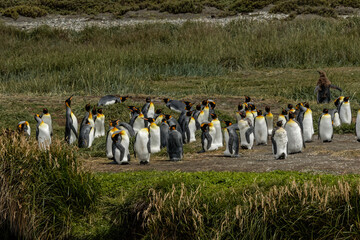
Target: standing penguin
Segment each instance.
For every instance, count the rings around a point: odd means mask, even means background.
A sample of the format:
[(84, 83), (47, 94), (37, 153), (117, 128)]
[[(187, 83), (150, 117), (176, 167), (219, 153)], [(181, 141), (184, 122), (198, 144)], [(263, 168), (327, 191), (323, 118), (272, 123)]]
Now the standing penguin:
[(357, 139), (358, 142), (360, 142), (360, 110), (358, 110), (357, 115), (355, 127)]
[(282, 109), (282, 111), (278, 118), (279, 119), (277, 120), (282, 122), (282, 126), (283, 128), (288, 120), (288, 112), (284, 109)]
[(30, 137), (31, 133), (31, 128), (28, 122), (26, 121), (23, 121), (19, 122), (17, 126), (17, 130), (20, 134), (24, 134), (26, 137)]
[(80, 126), (80, 130), (82, 126), (86, 124), (87, 121), (90, 122), (90, 125), (93, 121), (91, 109), (91, 105), (88, 103), (87, 105), (86, 103), (85, 110), (86, 112), (82, 120)]
[(238, 127), (240, 131), (240, 135), (241, 147), (243, 149), (251, 149), (253, 148), (254, 138), (254, 128), (252, 127), (250, 119), (247, 119), (245, 114), (244, 112), (240, 113), (240, 114), (242, 118), (238, 123)]
[(213, 142), (214, 146), (219, 147), (223, 147), (223, 140), (221, 124), (219, 120), (218, 119), (216, 114), (211, 114), (212, 120), (211, 122), (214, 127), (216, 131), (215, 138), (214, 137)]
[(122, 131), (117, 132), (112, 135), (112, 150), (115, 162), (122, 165), (129, 164), (130, 159), (129, 146), (129, 137), (126, 132), (127, 131), (122, 130)]
[[(182, 132), (182, 136), (184, 143), (189, 143), (191, 138), (190, 126), (189, 126), (191, 118), (192, 118), (192, 111), (187, 111), (185, 115), (182, 120), (181, 124)], [(196, 127), (195, 125), (195, 129), (196, 131)]]
[(331, 84), (331, 83), (327, 77), (325, 72), (323, 71), (319, 71), (317, 72), (321, 75), (320, 76), (318, 80), (317, 85), (314, 91), (314, 95), (316, 92), (317, 96), (317, 103), (329, 103), (331, 98), (331, 94), (330, 89), (331, 88), (338, 90), (341, 92), (342, 91), (341, 88)]
[(193, 111), (193, 116), (195, 120), (196, 126), (196, 130), (199, 130), (200, 129), (200, 125), (201, 125), (199, 122), (198, 117), (199, 119), (199, 115), (201, 112), (201, 106), (199, 103), (196, 107), (194, 113)]
[(288, 153), (288, 139), (286, 130), (282, 127), (282, 121), (278, 121), (276, 125), (278, 125), (273, 130), (271, 137), (273, 154), (275, 155), (275, 159), (284, 159), (287, 157)]
[(66, 115), (65, 134), (65, 141), (70, 144), (74, 143), (78, 137), (78, 122), (76, 117), (73, 113), (71, 109), (71, 104), (72, 96), (65, 101), (66, 111)]
[(165, 118), (162, 121), (162, 122), (160, 126), (160, 134), (161, 146), (159, 147), (163, 148), (167, 146), (169, 130), (169, 126)]
[(300, 125), (295, 119), (294, 113), (290, 112), (289, 115), (289, 119), (284, 128), (286, 130), (288, 138), (288, 153), (290, 154), (302, 152), (302, 149), (305, 148), (305, 145), (303, 137), (303, 133)]
[(334, 128), (335, 127), (339, 127), (341, 124), (339, 113), (337, 109), (331, 109), (329, 110), (329, 114), (330, 114), (332, 118)]
[(130, 120), (129, 124), (133, 127), (135, 120), (140, 114), (140, 110), (137, 108), (133, 106), (128, 106), (128, 107), (130, 111)]
[(155, 111), (155, 107), (150, 97), (147, 97), (146, 100), (146, 102), (142, 108), (141, 111), (144, 115), (145, 118), (154, 118)]
[(248, 109), (250, 108), (246, 106), (245, 109), (245, 111), (246, 117), (244, 118), (249, 119), (251, 126), (254, 126), (254, 120), (255, 118), (252, 112), (250, 112), (252, 111)]
[(212, 143), (213, 139), (209, 132), (209, 124), (207, 123), (205, 123), (201, 125), (202, 134), (201, 136), (202, 150), (197, 153), (201, 153), (212, 150)]
[(144, 115), (141, 112), (135, 119), (132, 126), (134, 131), (136, 132), (134, 133), (136, 133), (146, 126), (145, 121)]
[(95, 121), (95, 138), (102, 137), (100, 136), (105, 136), (105, 115), (103, 113), (102, 109), (98, 109)]
[(203, 116), (203, 121), (201, 122), (208, 122), (209, 120), (210, 114), (209, 101), (207, 100), (203, 100), (202, 102), (203, 108), (202, 110), (204, 115)]
[(304, 141), (306, 142), (310, 142), (312, 141), (312, 137), (314, 133), (313, 120), (312, 111), (310, 108), (308, 103), (305, 103), (304, 106), (306, 109), (303, 115), (302, 121), (303, 129), (303, 133)]
[(328, 109), (324, 109), (323, 112), (319, 118), (318, 125), (318, 137), (321, 141), (326, 142), (331, 142), (333, 137), (333, 126), (331, 116), (328, 112)]
[(255, 117), (254, 124), (254, 134), (255, 140), (257, 145), (267, 145), (267, 141), (268, 133), (267, 124), (264, 116), (262, 115), (262, 111), (260, 110), (257, 111), (257, 116)]
[(169, 125), (169, 126), (176, 125), (177, 132), (178, 130), (181, 134), (182, 133), (182, 129), (179, 123), (173, 116), (169, 115), (166, 114), (165, 117)]
[(81, 127), (79, 136), (78, 145), (79, 148), (90, 148), (92, 145), (94, 138), (94, 131), (95, 131), (93, 126), (91, 126), (90, 122), (87, 120), (83, 126)]
[(53, 134), (52, 119), (50, 114), (47, 108), (44, 108), (43, 111), (42, 115), (40, 117), (44, 122), (45, 123), (49, 126), (51, 137)]
[(183, 156), (183, 142), (181, 133), (177, 132), (175, 124), (170, 127), (167, 145), (167, 152), (169, 156), (170, 161), (178, 161), (182, 160)]
[(224, 129), (224, 136), (226, 149), (224, 152), (224, 156), (231, 157), (238, 157), (239, 155), (239, 139), (238, 135), (236, 131), (238, 128), (237, 124), (234, 124), (234, 125), (229, 121), (225, 121), (226, 126)]
[(109, 129), (107, 133), (106, 142), (106, 154), (108, 159), (113, 159), (112, 142), (112, 135), (117, 132), (121, 130), (116, 127), (119, 121), (117, 120), (115, 121), (111, 121), (109, 125)]
[(149, 130), (148, 128), (141, 128), (137, 133), (135, 137), (134, 150), (135, 157), (137, 157), (142, 165), (147, 164), (148, 164), (150, 160), (151, 149), (150, 145), (151, 146)]
[(160, 152), (161, 149), (160, 148), (161, 143), (160, 134), (160, 128), (155, 124), (155, 120), (152, 118), (146, 118), (145, 120), (149, 122), (150, 123), (149, 130), (150, 134), (150, 138), (151, 146), (150, 144), (151, 152), (151, 153), (155, 153)]
[(51, 140), (51, 134), (49, 126), (42, 120), (38, 114), (37, 113), (34, 117), (37, 122), (36, 131), (36, 138), (38, 142), (40, 150), (46, 150), (50, 148)]
[(343, 125), (343, 123), (347, 124), (351, 124), (352, 118), (351, 110), (350, 106), (349, 97), (345, 97), (343, 102), (340, 104), (339, 109), (339, 114), (340, 120)]
[(272, 135), (273, 125), (273, 115), (270, 110), (270, 108), (271, 107), (267, 106), (265, 108), (265, 118), (267, 126), (268, 131), (268, 135), (270, 136)]

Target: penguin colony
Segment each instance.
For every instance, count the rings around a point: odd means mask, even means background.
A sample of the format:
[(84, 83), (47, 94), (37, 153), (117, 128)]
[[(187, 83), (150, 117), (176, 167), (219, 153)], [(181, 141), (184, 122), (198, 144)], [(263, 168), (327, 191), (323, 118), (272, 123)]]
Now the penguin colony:
[[(128, 164), (130, 160), (130, 153), (129, 146), (133, 144), (134, 157), (139, 160), (140, 164), (148, 164), (152, 153), (160, 152), (162, 148), (166, 148), (170, 161), (180, 161), (184, 157), (183, 145), (196, 141), (196, 132), (201, 130), (201, 140), (202, 148), (198, 153), (216, 150), (220, 148), (225, 144), (224, 156), (231, 157), (238, 157), (240, 148), (244, 150), (253, 149), (254, 145), (267, 145), (270, 138), (275, 159), (285, 159), (289, 154), (300, 153), (305, 147), (305, 143), (312, 142), (314, 131), (312, 112), (307, 102), (298, 103), (295, 107), (291, 104), (281, 111), (276, 122), (269, 106), (265, 107), (264, 113), (255, 106), (250, 97), (245, 96), (245, 102), (238, 105), (236, 115), (236, 122), (222, 121), (227, 126), (222, 129), (220, 120), (215, 112), (216, 102), (208, 98), (195, 106), (190, 102), (166, 99), (162, 99), (168, 108), (180, 114), (178, 119), (170, 115), (163, 114), (161, 109), (156, 110), (151, 98), (146, 98), (144, 105), (141, 109), (133, 106), (128, 106), (130, 113), (130, 122), (122, 122), (118, 120), (110, 120), (109, 129), (105, 133), (105, 116), (102, 109), (93, 107), (88, 103), (85, 107), (85, 113), (79, 127), (78, 121), (71, 108), (72, 96), (65, 100), (65, 114), (66, 118), (65, 131), (65, 140), (69, 145), (77, 142), (78, 148), (90, 148), (94, 140), (99, 137), (106, 136), (106, 157), (120, 164)], [(351, 123), (352, 118), (349, 97), (341, 96), (334, 101), (336, 109), (324, 109), (318, 121), (319, 132), (318, 137), (322, 142), (331, 142), (333, 138), (333, 127)], [(40, 149), (45, 151), (49, 149), (53, 133), (51, 115), (45, 107), (41, 115), (37, 114), (34, 117), (37, 123), (36, 128), (36, 137)], [(128, 97), (118, 97), (107, 95), (99, 100), (98, 107), (124, 102)], [(28, 121), (20, 121), (17, 127), (18, 132), (30, 138), (31, 129)], [(357, 139), (360, 143), (360, 109), (356, 119), (356, 133)]]

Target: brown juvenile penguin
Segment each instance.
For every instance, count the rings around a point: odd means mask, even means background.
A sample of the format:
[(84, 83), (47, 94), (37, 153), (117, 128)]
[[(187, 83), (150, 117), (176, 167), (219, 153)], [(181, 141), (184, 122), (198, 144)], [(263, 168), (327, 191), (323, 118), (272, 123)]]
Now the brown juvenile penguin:
[(331, 95), (330, 88), (336, 89), (340, 91), (342, 91), (342, 89), (334, 85), (332, 85), (330, 81), (327, 77), (325, 72), (321, 70), (317, 72), (320, 74), (320, 75), (317, 85), (314, 91), (314, 93), (317, 93), (317, 103), (329, 103), (331, 98)]

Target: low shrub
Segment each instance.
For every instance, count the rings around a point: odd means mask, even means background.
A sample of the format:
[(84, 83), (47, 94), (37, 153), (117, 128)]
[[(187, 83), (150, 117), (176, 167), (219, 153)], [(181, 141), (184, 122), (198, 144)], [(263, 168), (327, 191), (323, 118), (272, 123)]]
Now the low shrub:
[(47, 15), (47, 11), (41, 8), (35, 6), (21, 5), (19, 6), (12, 7), (5, 9), (5, 11), (3, 13), (4, 16), (14, 18), (12, 19), (16, 19), (20, 16), (19, 15), (26, 17), (31, 17), (33, 18), (45, 16)]

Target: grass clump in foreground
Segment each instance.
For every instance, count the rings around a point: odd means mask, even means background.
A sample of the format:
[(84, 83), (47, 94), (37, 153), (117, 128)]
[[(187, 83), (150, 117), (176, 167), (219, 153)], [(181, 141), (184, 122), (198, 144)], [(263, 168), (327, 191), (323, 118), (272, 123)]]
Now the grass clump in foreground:
[(94, 207), (99, 195), (99, 190), (97, 182), (93, 179), (92, 175), (81, 170), (81, 166), (77, 161), (72, 149), (56, 141), (52, 143), (51, 150), (47, 152), (42, 152), (38, 150), (38, 144), (16, 134), (5, 132), (3, 131), (0, 136), (0, 184), (1, 188), (0, 199), (0, 228), (3, 230), (1, 234), (23, 239), (62, 239), (68, 237), (70, 232), (72, 221), (90, 212)]

